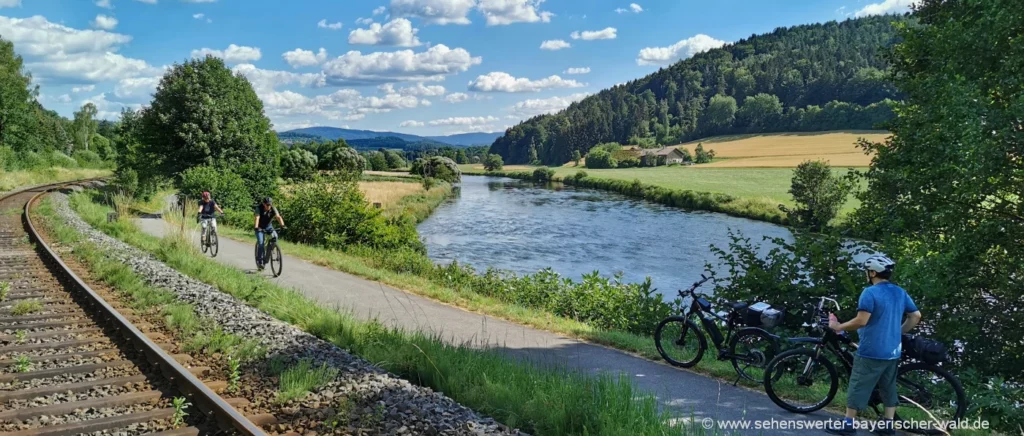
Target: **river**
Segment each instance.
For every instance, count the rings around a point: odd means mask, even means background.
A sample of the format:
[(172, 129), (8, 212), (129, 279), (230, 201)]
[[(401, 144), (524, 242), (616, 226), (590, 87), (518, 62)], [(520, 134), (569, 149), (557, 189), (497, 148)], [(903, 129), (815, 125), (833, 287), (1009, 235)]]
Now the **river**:
[(438, 263), (446, 263), (456, 259), (482, 270), (491, 267), (522, 273), (532, 273), (548, 267), (565, 276), (578, 280), (582, 274), (599, 271), (605, 276), (621, 272), (625, 282), (641, 282), (648, 276), (654, 285), (668, 300), (675, 296), (675, 290), (687, 287), (705, 270), (705, 264), (717, 260), (710, 249), (711, 244), (725, 248), (729, 242), (728, 230), (739, 231), (758, 242), (762, 236), (791, 238), (790, 232), (781, 226), (709, 212), (687, 212), (603, 191), (576, 188), (559, 184), (546, 187), (515, 179), (478, 176), (464, 176), (456, 197), (440, 206), (417, 229), (425, 240), (429, 256)]

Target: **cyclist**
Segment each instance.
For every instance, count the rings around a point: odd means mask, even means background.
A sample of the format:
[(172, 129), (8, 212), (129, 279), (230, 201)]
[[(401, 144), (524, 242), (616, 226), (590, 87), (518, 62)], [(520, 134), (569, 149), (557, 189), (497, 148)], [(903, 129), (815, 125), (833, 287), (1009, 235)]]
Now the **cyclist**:
[(897, 366), (902, 353), (901, 346), (902, 334), (907, 333), (919, 323), (922, 315), (912, 299), (905, 290), (889, 281), (896, 263), (884, 255), (875, 255), (865, 260), (864, 267), (867, 278), (871, 285), (863, 290), (858, 302), (857, 317), (844, 323), (839, 323), (834, 314), (830, 314), (829, 327), (838, 332), (858, 331), (860, 343), (856, 353), (848, 388), (846, 412), (842, 427), (828, 429), (829, 434), (856, 435), (854, 421), (859, 411), (865, 409), (877, 384), (885, 407), (884, 418), (875, 431), (879, 434), (895, 434), (893, 420), (898, 402), (896, 382)]
[(216, 231), (216, 221), (215, 212), (223, 215), (223, 211), (217, 203), (217, 202), (212, 199), (209, 191), (204, 191), (199, 202), (199, 218), (201, 225), (201, 240), (206, 244), (207, 238), (208, 227), (215, 231)]
[(254, 225), (256, 232), (257, 239), (256, 246), (256, 257), (257, 269), (262, 271), (264, 267), (263, 261), (265, 257), (264, 249), (265, 251), (264, 239), (266, 234), (270, 233), (274, 239), (277, 235), (273, 227), (273, 221), (275, 218), (283, 230), (285, 226), (283, 219), (277, 209), (273, 207), (271, 197), (265, 197), (260, 204), (256, 206), (255, 211)]

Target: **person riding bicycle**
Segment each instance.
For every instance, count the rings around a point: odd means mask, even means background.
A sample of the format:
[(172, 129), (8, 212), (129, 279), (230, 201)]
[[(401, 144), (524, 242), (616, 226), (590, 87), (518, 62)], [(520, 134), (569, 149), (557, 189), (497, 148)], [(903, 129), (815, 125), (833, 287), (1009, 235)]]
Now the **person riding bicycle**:
[(199, 207), (198, 217), (201, 224), (202, 239), (205, 243), (207, 237), (208, 227), (212, 229), (215, 233), (217, 224), (215, 213), (223, 214), (223, 211), (214, 199), (213, 200), (209, 191), (204, 191), (200, 200), (198, 203)]
[(885, 419), (874, 431), (879, 434), (896, 434), (892, 423), (899, 400), (896, 382), (897, 366), (902, 353), (902, 335), (910, 331), (920, 322), (922, 315), (913, 300), (905, 290), (889, 281), (896, 263), (884, 255), (875, 255), (865, 260), (864, 267), (867, 278), (871, 285), (863, 290), (858, 302), (856, 318), (844, 323), (839, 323), (834, 314), (829, 315), (829, 327), (838, 332), (858, 331), (860, 343), (856, 353), (848, 388), (846, 416), (841, 427), (828, 429), (829, 433), (844, 435), (857, 434), (853, 423), (859, 411), (866, 408), (877, 384), (885, 410)]
[(271, 197), (265, 197), (260, 204), (255, 207), (255, 220), (254, 225), (256, 232), (257, 239), (256, 246), (256, 261), (258, 270), (263, 270), (264, 266), (263, 262), (265, 257), (265, 247), (264, 242), (266, 233), (272, 234), (272, 238), (276, 238), (277, 234), (273, 227), (273, 221), (275, 218), (283, 230), (285, 225), (282, 217), (275, 207), (274, 209)]

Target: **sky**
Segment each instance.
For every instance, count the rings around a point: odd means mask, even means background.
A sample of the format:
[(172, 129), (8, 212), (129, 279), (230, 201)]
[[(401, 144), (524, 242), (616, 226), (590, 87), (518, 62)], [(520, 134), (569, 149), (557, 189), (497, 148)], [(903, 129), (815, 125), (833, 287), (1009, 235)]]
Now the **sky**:
[(538, 114), (555, 112), (588, 95), (644, 75), (705, 50), (780, 27), (877, 14), (906, 12), (913, 0), (461, 0), (0, 0), (0, 37), (12, 42), (40, 90), (40, 102), (67, 117), (88, 101), (96, 105), (102, 118), (117, 120), (122, 109), (147, 106), (165, 69), (192, 58), (211, 55), (223, 58), (234, 71), (249, 78), (277, 132), (316, 125), (428, 135), (499, 131)]

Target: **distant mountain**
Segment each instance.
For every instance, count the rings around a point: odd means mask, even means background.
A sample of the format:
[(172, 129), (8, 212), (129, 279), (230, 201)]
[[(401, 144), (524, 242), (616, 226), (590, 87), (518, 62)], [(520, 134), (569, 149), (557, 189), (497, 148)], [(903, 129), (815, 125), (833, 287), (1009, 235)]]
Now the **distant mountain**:
[(441, 142), (443, 142), (454, 145), (470, 146), (479, 145), (491, 145), (497, 138), (502, 136), (505, 132), (485, 132), (483, 133), (471, 133), (457, 134), (445, 136), (432, 136), (428, 138)]
[(310, 127), (278, 133), (283, 138), (318, 137), (331, 140), (342, 139), (348, 141), (390, 137), (413, 143), (421, 142), (434, 143), (438, 142), (455, 146), (489, 145), (504, 132), (484, 133), (471, 133), (442, 136), (433, 136), (429, 137), (393, 132), (382, 132), (366, 130), (359, 130), (330, 127)]

